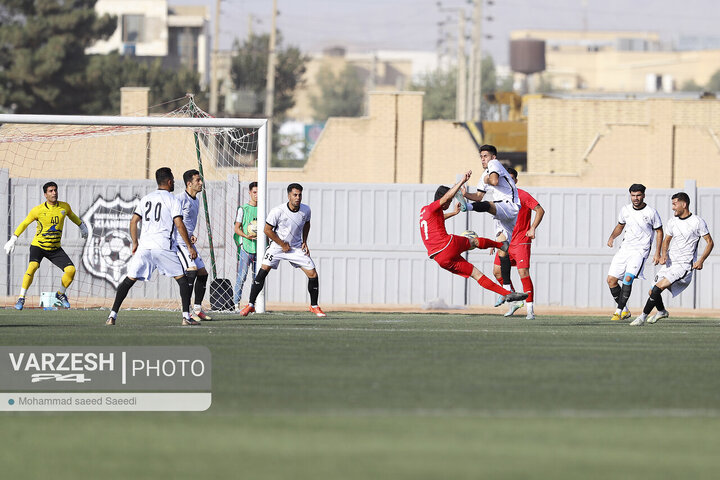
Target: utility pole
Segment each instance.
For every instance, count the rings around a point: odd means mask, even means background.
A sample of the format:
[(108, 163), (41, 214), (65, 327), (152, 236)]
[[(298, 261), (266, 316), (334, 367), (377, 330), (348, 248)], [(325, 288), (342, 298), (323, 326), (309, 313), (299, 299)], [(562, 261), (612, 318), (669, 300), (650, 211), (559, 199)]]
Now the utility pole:
[(483, 19), (482, 14), (483, 0), (474, 0), (473, 22), (472, 43), (472, 72), (471, 81), (472, 87), (471, 109), (468, 113), (472, 120), (480, 121), (482, 92), (482, 88), (481, 84), (482, 78), (482, 23)]
[(466, 99), (467, 79), (465, 45), (465, 12), (462, 8), (458, 10), (459, 20), (458, 44), (457, 61), (456, 108), (456, 121), (467, 121), (466, 110)]
[(277, 7), (277, 0), (273, 0), (273, 6), (269, 46), (269, 53), (266, 86), (265, 115), (268, 119), (267, 129), (268, 135), (268, 159), (272, 159), (272, 120), (274, 108), (275, 78), (276, 48), (276, 29)]
[(215, 9), (215, 19), (214, 26), (213, 47), (211, 57), (211, 72), (210, 95), (210, 102), (209, 109), (211, 114), (216, 116), (218, 112), (218, 100), (219, 96), (218, 75), (219, 34), (220, 30), (219, 26), (220, 22), (220, 6), (221, 0), (216, 0)]

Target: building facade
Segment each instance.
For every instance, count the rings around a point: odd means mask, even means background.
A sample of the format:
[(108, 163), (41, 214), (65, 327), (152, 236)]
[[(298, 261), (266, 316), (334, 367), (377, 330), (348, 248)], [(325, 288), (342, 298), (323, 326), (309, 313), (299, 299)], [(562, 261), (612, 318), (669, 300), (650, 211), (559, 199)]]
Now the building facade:
[(209, 81), (210, 37), (209, 32), (210, 16), (207, 6), (169, 6), (167, 0), (98, 0), (95, 7), (99, 15), (108, 14), (117, 16), (118, 27), (109, 39), (98, 41), (86, 51), (90, 54), (105, 54), (116, 52), (148, 60), (160, 58), (166, 67), (175, 69), (185, 67), (200, 74), (201, 86), (205, 87)]

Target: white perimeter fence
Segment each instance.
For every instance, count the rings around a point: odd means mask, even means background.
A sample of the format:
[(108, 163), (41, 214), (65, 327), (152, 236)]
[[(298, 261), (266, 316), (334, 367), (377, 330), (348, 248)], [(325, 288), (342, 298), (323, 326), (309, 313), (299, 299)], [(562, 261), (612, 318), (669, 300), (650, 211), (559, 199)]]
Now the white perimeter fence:
[[(447, 273), (426, 257), (417, 226), (420, 208), (432, 201), (435, 185), (310, 183), (304, 185), (303, 202), (313, 208), (309, 245), (319, 273), (321, 305), (419, 306), (440, 298), (450, 305), (491, 305), (495, 296), (472, 282)], [(531, 264), (536, 304), (584, 308), (610, 308), (614, 305), (606, 284), (607, 268), (621, 241), (612, 249), (605, 245), (622, 205), (629, 203), (628, 189), (527, 188), (547, 211), (533, 246)], [(226, 182), (208, 182), (208, 199), (219, 277), (230, 279), (234, 285), (237, 269), (232, 231), (236, 206), (247, 199), (247, 186), (230, 177)], [(126, 201), (155, 189), (153, 181), (99, 180), (58, 180), (61, 201), (67, 201), (80, 217), (100, 197), (110, 200), (119, 195)], [(32, 208), (43, 200), (41, 186), (48, 179), (15, 179), (0, 170), (0, 230), (3, 243)], [(665, 300), (670, 307), (720, 309), (720, 295), (713, 285), (720, 285), (720, 250), (715, 250), (690, 286), (679, 298)], [(266, 285), (267, 305), (308, 303), (306, 275), (284, 263), (269, 275)], [(0, 255), (0, 295), (16, 296), (28, 259), (28, 247), (34, 232), (34, 224), (22, 235), (12, 256)], [(91, 296), (113, 298), (114, 286), (106, 280), (90, 276), (81, 259), (84, 242), (72, 224), (64, 232), (63, 246), (75, 263), (82, 282), (90, 282)], [(715, 240), (720, 217), (720, 188), (695, 188), (695, 182), (688, 182), (683, 190), (691, 196), (691, 211), (704, 217)], [(492, 221), (489, 215), (473, 212), (448, 220), (448, 232), (459, 233), (470, 228), (482, 236), (492, 236)], [(176, 298), (176, 282), (162, 278), (130, 291), (132, 298)], [(648, 189), (646, 202), (658, 210), (664, 222), (672, 215), (670, 197), (680, 189)], [(636, 280), (629, 306), (636, 310), (643, 305), (657, 268), (649, 262), (645, 269), (645, 280)], [(49, 262), (44, 261), (29, 294), (56, 288), (58, 274)], [(268, 183), (268, 208), (286, 202), (286, 184)], [(490, 277), (493, 258), (485, 251), (471, 251), (469, 260)], [(201, 214), (198, 236), (201, 255), (209, 263), (206, 224)], [(520, 289), (519, 277), (513, 268), (513, 282)], [(246, 299), (250, 289), (248, 279), (242, 296)]]

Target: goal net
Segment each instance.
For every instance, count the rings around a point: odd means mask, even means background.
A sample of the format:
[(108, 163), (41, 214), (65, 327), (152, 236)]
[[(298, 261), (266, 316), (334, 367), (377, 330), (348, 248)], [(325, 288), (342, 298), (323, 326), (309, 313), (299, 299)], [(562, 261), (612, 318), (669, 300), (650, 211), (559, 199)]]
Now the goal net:
[[(195, 236), (197, 249), (210, 275), (204, 308), (230, 309), (237, 275), (237, 248), (233, 227), (238, 207), (248, 201), (248, 183), (259, 180), (258, 224), (264, 223), (267, 152), (266, 120), (262, 119), (214, 119), (196, 106), (190, 96), (183, 106), (169, 113), (153, 116), (94, 117), (68, 116), (0, 115), (0, 242), (4, 245), (32, 208), (45, 202), (42, 185), (50, 181), (57, 183), (59, 196), (88, 226), (89, 238), (83, 239), (77, 226), (65, 218), (61, 245), (76, 266), (75, 279), (67, 291), (72, 308), (111, 307), (118, 285), (125, 277), (131, 253), (130, 220), (141, 197), (156, 189), (155, 172), (159, 167), (170, 167), (175, 177), (175, 195), (184, 191), (183, 172), (192, 169), (199, 170), (206, 186), (200, 195), (200, 212)], [(29, 247), (38, 226), (34, 222), (21, 234), (11, 256), (0, 250), (0, 300), (6, 308), (15, 304), (29, 260)], [(150, 281), (137, 283), (124, 303), (123, 308), (180, 309), (177, 282), (155, 272)], [(48, 293), (59, 289), (62, 271), (47, 260), (43, 260), (26, 295), (26, 307), (53, 306)], [(258, 238), (258, 247), (264, 246), (265, 238)], [(248, 282), (243, 290), (245, 298), (250, 287)]]

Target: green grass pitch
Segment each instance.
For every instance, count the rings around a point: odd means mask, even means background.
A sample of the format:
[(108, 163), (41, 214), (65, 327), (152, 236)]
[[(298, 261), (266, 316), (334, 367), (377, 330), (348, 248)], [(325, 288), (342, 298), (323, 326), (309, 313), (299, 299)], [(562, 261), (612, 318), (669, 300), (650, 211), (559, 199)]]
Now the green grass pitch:
[(37, 413), (0, 413), (3, 447), (0, 451), (3, 478), (86, 479), (191, 479), (228, 478), (251, 479), (499, 479), (718, 478), (720, 460), (720, 319), (672, 318), (640, 329), (598, 317), (539, 317), (535, 321), (491, 315), (443, 314), (335, 313), (324, 319), (300, 312), (275, 312), (242, 319), (221, 316), (198, 327), (181, 327), (178, 313), (121, 311), (117, 327), (105, 327), (106, 311), (16, 311), (0, 309), (0, 340), (3, 345), (206, 345), (213, 354), (213, 405), (208, 411), (188, 413)]

